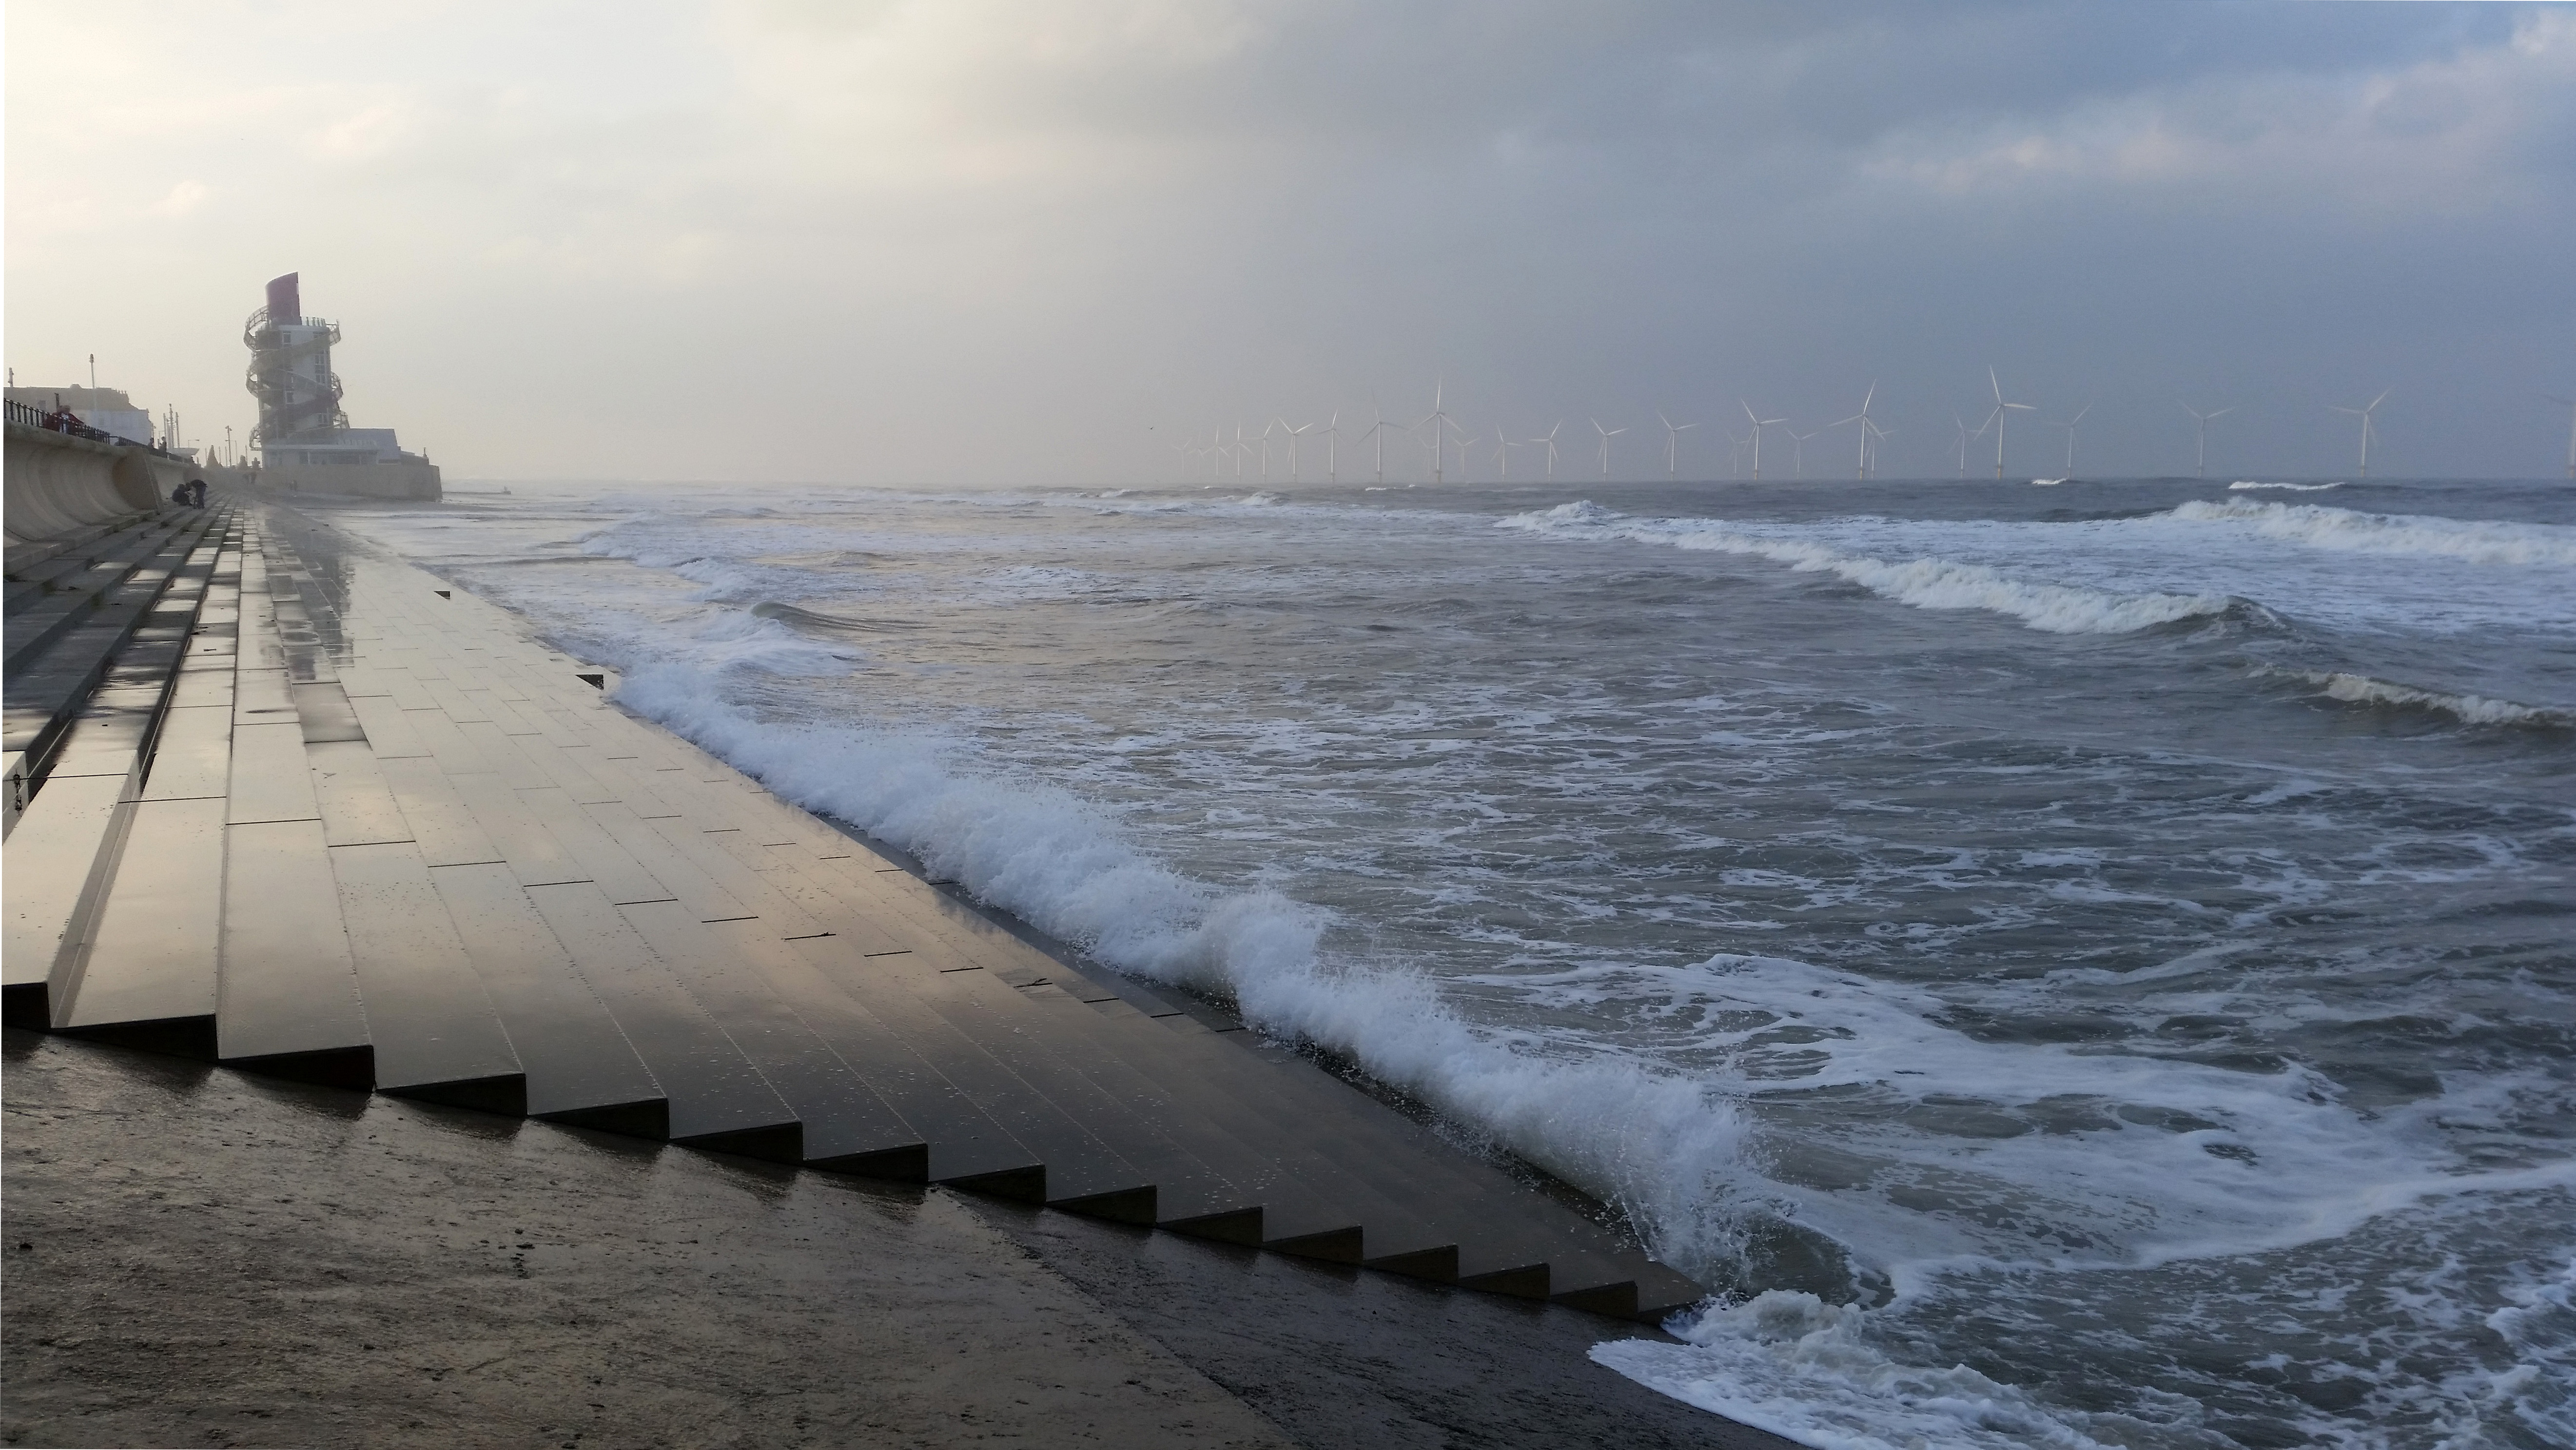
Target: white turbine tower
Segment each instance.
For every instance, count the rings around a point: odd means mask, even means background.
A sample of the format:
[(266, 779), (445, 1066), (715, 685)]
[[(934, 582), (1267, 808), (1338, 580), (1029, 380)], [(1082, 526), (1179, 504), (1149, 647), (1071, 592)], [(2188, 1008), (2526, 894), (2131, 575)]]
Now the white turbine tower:
[(2576, 480), (2576, 399), (2557, 397), (2553, 395), (2543, 395), (2548, 400), (2570, 408), (2571, 412), (2569, 444), (2567, 464), (2568, 477), (2572, 480)]
[(1495, 438), (1496, 450), (1495, 457), (1498, 467), (1498, 477), (1504, 481), (1508, 481), (1509, 450), (1515, 443), (1498, 430)]
[(1891, 430), (1882, 430), (1874, 420), (1864, 420), (1863, 430), (1870, 440), (1869, 457), (1871, 461), (1870, 467), (1875, 468), (1875, 461), (1879, 455), (1879, 450), (1874, 445), (1892, 435)]
[(1433, 429), (1432, 444), (1435, 469), (1435, 486), (1445, 482), (1444, 466), (1447, 430), (1452, 426), (1452, 421), (1442, 408), (1445, 394), (1445, 380), (1435, 380), (1435, 405), (1433, 411), (1414, 427), (1414, 432), (1427, 425)]
[(2089, 410), (2089, 401), (2076, 415), (2062, 423), (2054, 423), (2050, 425), (2067, 430), (2067, 442), (2065, 476), (2071, 480), (2074, 475), (2074, 463), (2076, 448), (2076, 429), (2082, 418)]
[(2208, 422), (2237, 410), (2234, 406), (2205, 413), (2198, 411), (2186, 403), (2180, 405), (2195, 418), (2196, 426), (2196, 455), (2195, 478), (2205, 478), (2206, 430)]
[(1803, 481), (1803, 443), (1817, 437), (1822, 430), (1817, 430), (1804, 434), (1789, 429), (1789, 435), (1793, 441), (1793, 481)]
[(1237, 425), (1235, 429), (1235, 440), (1233, 446), (1233, 456), (1236, 480), (1239, 484), (1244, 476), (1244, 466), (1243, 462), (1247, 445), (1241, 426)]
[(1674, 424), (1658, 410), (1657, 417), (1667, 432), (1667, 452), (1668, 478), (1677, 478), (1677, 433), (1697, 427), (1697, 423)]
[(1618, 429), (1605, 429), (1597, 418), (1593, 418), (1593, 425), (1600, 436), (1598, 453), (1601, 476), (1605, 481), (1609, 476), (1611, 448), (1610, 439), (1629, 430), (1625, 427)]
[(1372, 406), (1373, 424), (1364, 436), (1374, 438), (1376, 480), (1382, 487), (1384, 480), (1383, 450), (1385, 431), (1390, 424), (1383, 418), (1376, 395), (1372, 392)]
[(1957, 475), (1964, 480), (1965, 474), (1965, 449), (1971, 437), (1964, 424), (1964, 420), (1954, 412), (1954, 424), (1957, 430)]
[(1311, 423), (1294, 428), (1285, 428), (1284, 418), (1279, 421), (1286, 432), (1291, 449), (1292, 481), (1301, 480), (1301, 470), (1299, 448), (1300, 439), (1305, 432), (1312, 430), (1316, 426)]
[(1761, 475), (1761, 447), (1762, 429), (1767, 426), (1786, 423), (1786, 418), (1763, 418), (1752, 409), (1749, 402), (1739, 399), (1753, 425), (1753, 440), (1752, 479), (1759, 482)]
[(1470, 482), (1470, 449), (1479, 440), (1468, 435), (1462, 427), (1458, 431), (1457, 443), (1462, 485)]
[(2001, 481), (2004, 470), (2006, 424), (2009, 411), (2035, 411), (2034, 405), (2008, 402), (2004, 400), (1994, 369), (1990, 365), (1990, 381), (1996, 402), (1996, 408), (1989, 421), (1996, 427), (1998, 443), (1997, 447), (1996, 478)]
[(1338, 476), (1338, 409), (1336, 409), (1322, 432), (1328, 440), (1328, 484), (1337, 484)]
[(1552, 480), (1557, 458), (1556, 438), (1563, 424), (1560, 419), (1551, 429), (1548, 434), (1529, 441), (1534, 446), (1545, 446), (1547, 453), (1547, 476)]
[(1874, 380), (1866, 392), (1863, 403), (1856, 414), (1826, 426), (1830, 428), (1856, 423), (1860, 425), (1859, 460), (1856, 478), (1864, 480), (1868, 477), (1872, 424), (1870, 420), (1869, 409), (1874, 400), (1875, 384)]
[(2394, 388), (2385, 390), (2368, 404), (2360, 408), (2350, 408), (2329, 404), (2331, 410), (2357, 416), (2360, 420), (2360, 446), (2359, 477), (2367, 478), (2369, 446), (2375, 433), (2375, 410)]

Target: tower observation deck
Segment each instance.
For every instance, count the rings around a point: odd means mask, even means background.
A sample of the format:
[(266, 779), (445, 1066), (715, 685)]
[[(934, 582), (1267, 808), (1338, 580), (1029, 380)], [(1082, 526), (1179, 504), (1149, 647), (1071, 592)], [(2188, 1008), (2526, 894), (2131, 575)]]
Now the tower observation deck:
[[(354, 428), (340, 405), (344, 387), (332, 367), (331, 350), (342, 338), (337, 323), (302, 313), (299, 273), (288, 273), (267, 283), (265, 304), (246, 319), (242, 341), (252, 354), (245, 385), (258, 402), (259, 422), (249, 438), (269, 476), (290, 489), (438, 498), (438, 473), (423, 456), (402, 451), (391, 428)], [(369, 470), (313, 476), (308, 469)]]

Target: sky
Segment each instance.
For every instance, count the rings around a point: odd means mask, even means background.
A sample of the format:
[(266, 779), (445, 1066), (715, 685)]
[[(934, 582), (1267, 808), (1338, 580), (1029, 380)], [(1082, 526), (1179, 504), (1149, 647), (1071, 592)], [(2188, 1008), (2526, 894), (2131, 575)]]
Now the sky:
[[(1560, 432), (1560, 477), (1596, 475), (1595, 424), (1615, 429), (1613, 476), (1661, 476), (1667, 414), (1685, 477), (1730, 477), (1749, 405), (1766, 418), (1764, 473), (1851, 471), (1857, 406), (1873, 383), (1888, 476), (1949, 476), (1958, 433), (1991, 413), (1990, 366), (2013, 402), (2007, 468), (2056, 476), (2075, 411), (2082, 476), (2189, 473), (2195, 408), (2235, 408), (2209, 430), (2212, 474), (2339, 478), (2355, 464), (2355, 406), (2386, 390), (2371, 470), (2381, 476), (2544, 477), (2564, 470), (2576, 378), (2576, 6), (2293, 3), (1916, 3), (1165, 0), (632, 0), (566, 3), (22, 0), (7, 6), (5, 359), (21, 385), (99, 380), (181, 414), (188, 443), (251, 427), (240, 327), (271, 275), (300, 271), (306, 311), (339, 320), (346, 411), (466, 478), (988, 485), (1142, 483), (1206, 475), (1212, 434), (1339, 419), (1342, 479), (1369, 471), (1372, 409), (1410, 425), (1440, 387), (1491, 478), (1493, 438)], [(1422, 444), (1390, 435), (1390, 476), (1427, 474)]]

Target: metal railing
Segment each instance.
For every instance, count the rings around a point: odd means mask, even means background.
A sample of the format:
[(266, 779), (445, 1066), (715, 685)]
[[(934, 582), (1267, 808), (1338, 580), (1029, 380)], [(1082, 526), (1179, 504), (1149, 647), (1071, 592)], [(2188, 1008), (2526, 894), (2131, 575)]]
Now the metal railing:
[(143, 448), (166, 457), (176, 457), (155, 442), (130, 440), (83, 423), (69, 408), (49, 413), (35, 406), (9, 400), (6, 404), (6, 420), (11, 423), (40, 428), (94, 441), (124, 446)]

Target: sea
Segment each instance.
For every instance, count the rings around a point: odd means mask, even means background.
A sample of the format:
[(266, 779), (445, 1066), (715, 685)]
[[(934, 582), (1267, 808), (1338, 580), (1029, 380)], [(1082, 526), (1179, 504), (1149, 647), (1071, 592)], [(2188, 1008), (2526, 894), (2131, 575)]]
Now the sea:
[(1718, 1291), (1661, 1339), (1608, 1333), (1592, 1358), (1662, 1393), (1817, 1447), (2563, 1447), (2576, 1443), (2576, 484), (2358, 480), (1310, 483), (915, 489), (806, 486), (464, 485), (439, 508), (350, 506), (341, 522), (525, 616), (545, 638), (621, 672), (616, 699), (1119, 971), (1201, 993), (1432, 1112), (1459, 1143), (1550, 1173), (1616, 1208), (1657, 1253)]

